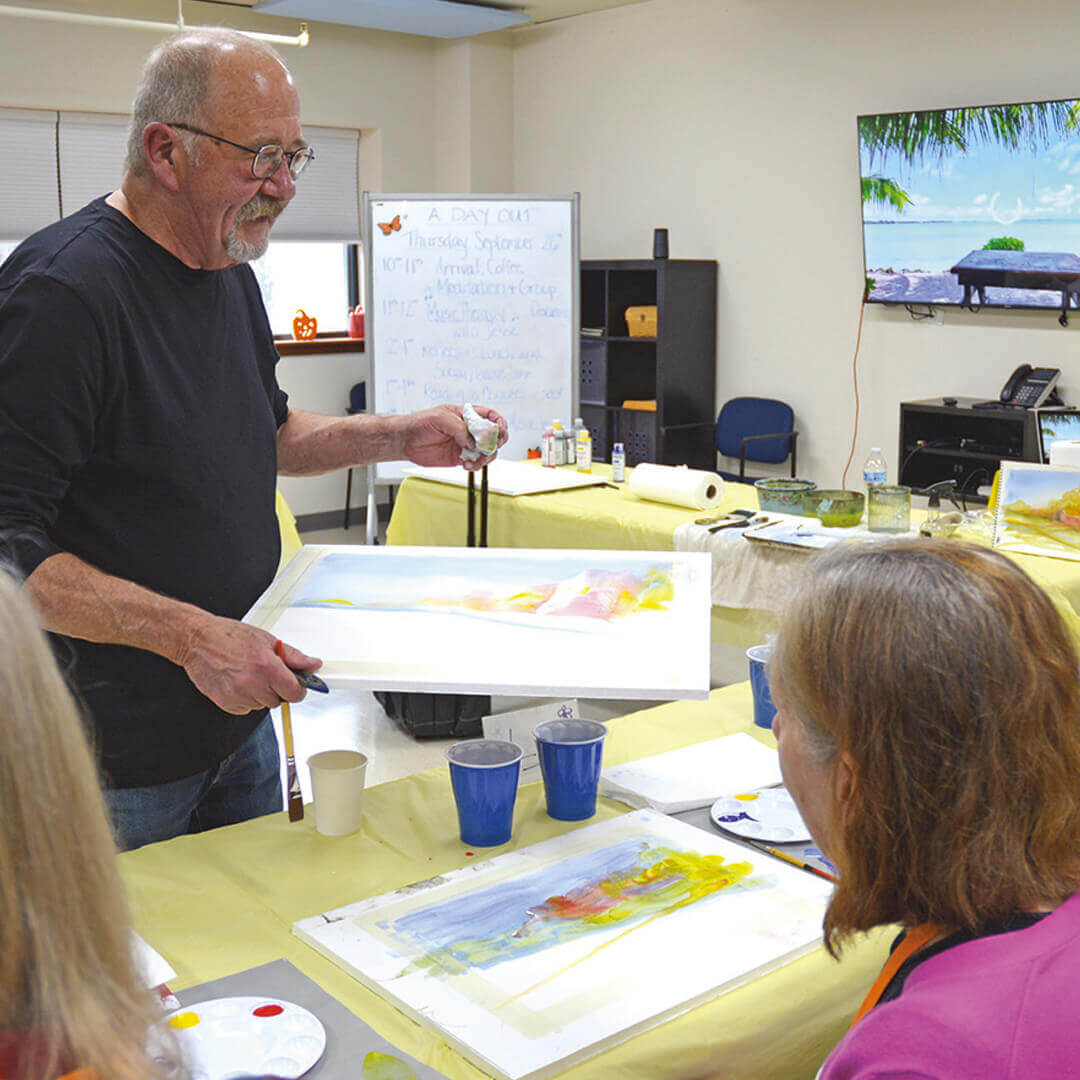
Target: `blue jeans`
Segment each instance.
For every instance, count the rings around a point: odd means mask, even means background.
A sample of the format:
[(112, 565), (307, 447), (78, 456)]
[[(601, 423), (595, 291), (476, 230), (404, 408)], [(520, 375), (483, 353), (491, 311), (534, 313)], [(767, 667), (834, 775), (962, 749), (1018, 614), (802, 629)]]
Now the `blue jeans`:
[(177, 836), (237, 823), (283, 809), (278, 742), (271, 719), (269, 714), (240, 747), (214, 768), (177, 781), (145, 787), (105, 790), (104, 796), (113, 825), (119, 850), (124, 851)]

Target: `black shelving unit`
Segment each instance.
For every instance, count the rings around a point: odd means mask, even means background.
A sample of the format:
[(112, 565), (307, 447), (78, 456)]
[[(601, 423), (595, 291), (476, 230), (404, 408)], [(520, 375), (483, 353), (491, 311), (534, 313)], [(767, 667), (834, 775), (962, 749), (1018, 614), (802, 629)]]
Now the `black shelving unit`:
[[(715, 469), (716, 261), (651, 259), (641, 260), (581, 261), (581, 326), (601, 330), (600, 336), (581, 336), (581, 417), (592, 433), (594, 457), (608, 461), (613, 442), (623, 442), (628, 466), (645, 461)], [(656, 305), (658, 313), (656, 337), (629, 337), (625, 314), (627, 307)], [(622, 408), (625, 400), (656, 400), (656, 412)]]
[(976, 409), (972, 407), (980, 398), (956, 398), (956, 404), (946, 406), (940, 398), (900, 403), (899, 468), (898, 482), (916, 488), (923, 488), (938, 481), (955, 479), (958, 491), (969, 501), (986, 502), (975, 491), (980, 486), (990, 484), (1002, 460), (1038, 461), (1039, 453), (1033, 413), (1027, 410), (1002, 406)]

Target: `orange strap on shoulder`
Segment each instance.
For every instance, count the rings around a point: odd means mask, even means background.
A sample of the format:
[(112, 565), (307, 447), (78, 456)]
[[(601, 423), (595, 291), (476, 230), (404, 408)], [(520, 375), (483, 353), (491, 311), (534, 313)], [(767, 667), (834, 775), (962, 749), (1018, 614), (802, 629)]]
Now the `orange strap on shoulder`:
[(858, 1023), (878, 1002), (892, 978), (907, 959), (943, 932), (945, 927), (933, 924), (920, 924), (910, 929), (890, 955), (859, 1009), (853, 1021), (852, 1026)]

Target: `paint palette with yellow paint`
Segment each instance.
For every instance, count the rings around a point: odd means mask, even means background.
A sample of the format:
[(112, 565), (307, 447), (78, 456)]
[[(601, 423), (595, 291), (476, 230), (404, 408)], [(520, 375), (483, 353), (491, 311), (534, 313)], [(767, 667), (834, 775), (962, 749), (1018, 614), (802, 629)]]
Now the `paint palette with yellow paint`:
[(710, 819), (721, 829), (749, 839), (781, 843), (808, 841), (811, 837), (792, 798), (784, 786), (775, 786), (722, 797), (711, 806)]
[(326, 1033), (322, 1024), (310, 1011), (296, 1004), (273, 998), (249, 997), (225, 997), (199, 1003), (179, 1010), (160, 1023), (169, 1029), (179, 1043), (191, 1080), (223, 1080), (238, 1076), (272, 1076), (290, 1080), (301, 1077), (317, 1063), (326, 1048)]

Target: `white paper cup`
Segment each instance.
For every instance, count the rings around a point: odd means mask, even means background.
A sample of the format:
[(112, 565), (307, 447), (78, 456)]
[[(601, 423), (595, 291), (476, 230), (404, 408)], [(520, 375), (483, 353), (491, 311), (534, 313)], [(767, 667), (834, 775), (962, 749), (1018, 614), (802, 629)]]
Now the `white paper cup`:
[(365, 775), (368, 758), (362, 753), (351, 750), (329, 750), (312, 755), (307, 762), (310, 771), (317, 832), (329, 836), (345, 836), (357, 831), (362, 823)]

